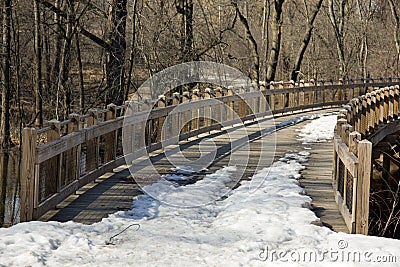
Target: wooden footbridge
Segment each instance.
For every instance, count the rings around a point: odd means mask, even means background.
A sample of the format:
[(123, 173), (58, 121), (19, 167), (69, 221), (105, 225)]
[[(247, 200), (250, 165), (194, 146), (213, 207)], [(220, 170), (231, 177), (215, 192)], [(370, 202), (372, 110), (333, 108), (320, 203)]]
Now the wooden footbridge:
[[(306, 192), (313, 200), (313, 208), (323, 224), (337, 231), (368, 234), (369, 201), (372, 167), (384, 155), (383, 165), (390, 168), (380, 172), (383, 180), (396, 169), (398, 155), (390, 149), (375, 151), (375, 147), (381, 148), (383, 143), (392, 149), (397, 140), (396, 135), (400, 128), (397, 118), (399, 107), (399, 89), (400, 79), (367, 79), (369, 80), (289, 82), (272, 83), (257, 88), (243, 86), (236, 88), (208, 88), (162, 96), (154, 101), (131, 102), (121, 106), (110, 105), (105, 109), (93, 109), (86, 115), (71, 114), (69, 119), (64, 121), (50, 121), (48, 126), (42, 129), (28, 128), (23, 129), (22, 152), (22, 165), (21, 222), (35, 219), (65, 221), (72, 220), (84, 223), (93, 223), (118, 210), (130, 209), (133, 196), (143, 193), (137, 183), (131, 178), (129, 170), (133, 165), (125, 165), (135, 159), (135, 167), (139, 166), (142, 156), (148, 156), (158, 172), (158, 176), (134, 177), (143, 180), (139, 184), (150, 184), (158, 180), (161, 175), (174, 173), (172, 164), (164, 153), (165, 135), (174, 137), (185, 157), (195, 159), (201, 156), (197, 145), (210, 137), (215, 145), (215, 158), (208, 169), (193, 173), (192, 182), (200, 179), (206, 174), (227, 165), (232, 148), (238, 145), (243, 138), (240, 129), (246, 128), (251, 157), (240, 167), (244, 170), (241, 179), (247, 179), (260, 167), (266, 167), (272, 162), (262, 162), (260, 140), (276, 138), (276, 154), (272, 147), (262, 150), (273, 159), (291, 151), (303, 151), (305, 146), (296, 138), (295, 125), (284, 123), (305, 114), (320, 113), (322, 108), (340, 112), (334, 142), (315, 145), (307, 144), (313, 148), (301, 180)], [(272, 129), (271, 124), (273, 116), (278, 127)]]

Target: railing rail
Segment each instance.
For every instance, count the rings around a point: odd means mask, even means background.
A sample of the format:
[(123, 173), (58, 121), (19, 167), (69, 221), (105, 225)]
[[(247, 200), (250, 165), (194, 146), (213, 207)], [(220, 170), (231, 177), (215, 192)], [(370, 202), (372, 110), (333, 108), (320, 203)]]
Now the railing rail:
[(340, 112), (335, 130), (334, 145), (334, 157), (333, 180), (334, 188), (336, 192), (335, 196), (340, 210), (351, 233), (368, 234), (369, 210), (369, 203), (373, 147), (388, 135), (400, 130), (398, 121), (400, 96), (399, 93), (399, 85), (393, 85), (376, 89), (372, 91), (368, 91), (364, 94), (351, 100)]
[[(220, 124), (208, 119), (211, 114), (231, 125), (239, 122), (229, 110), (234, 110), (242, 122), (256, 117), (326, 106), (335, 106), (345, 104), (348, 100), (379, 87), (390, 86), (400, 83), (400, 79), (386, 79), (378, 79), (339, 81), (328, 81), (272, 82), (259, 88), (264, 97), (246, 87), (234, 88), (219, 88), (200, 90), (195, 89), (191, 92), (175, 93), (170, 96), (160, 96), (157, 100), (134, 102), (136, 112), (128, 119), (130, 124), (126, 125), (124, 114), (129, 105), (116, 106), (112, 104), (105, 109), (92, 109), (86, 115), (71, 114), (67, 120), (61, 122), (56, 120), (49, 121), (48, 125), (40, 130), (30, 127), (23, 129), (22, 156), (21, 211), (21, 221), (27, 221), (38, 218), (89, 182), (121, 165), (125, 164), (124, 152), (134, 158), (144, 151), (150, 152), (161, 148), (161, 127), (172, 110), (179, 106), (179, 114), (172, 123), (183, 126), (181, 130), (173, 133), (182, 140), (213, 130), (222, 129)], [(132, 142), (130, 151), (122, 151), (122, 128), (131, 126), (133, 135), (123, 137)], [(134, 135), (145, 128), (146, 140), (141, 143)], [(206, 119), (198, 119), (200, 112)], [(218, 102), (209, 101), (212, 97)], [(182, 125), (186, 121), (191, 121), (185, 125)], [(181, 127), (171, 127), (176, 130)]]

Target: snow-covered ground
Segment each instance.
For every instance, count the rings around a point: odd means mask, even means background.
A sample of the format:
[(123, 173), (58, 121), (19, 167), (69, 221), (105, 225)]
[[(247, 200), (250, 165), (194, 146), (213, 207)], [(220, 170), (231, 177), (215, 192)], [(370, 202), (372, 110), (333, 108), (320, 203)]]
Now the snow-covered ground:
[(299, 135), (301, 138), (299, 139), (303, 141), (303, 144), (312, 143), (325, 142), (333, 138), (333, 134), (337, 119), (337, 115), (330, 115), (328, 116), (323, 116), (316, 120), (314, 120), (301, 129)]
[[(374, 237), (336, 233), (326, 228), (312, 224), (319, 219), (308, 209), (311, 199), (305, 195), (297, 180), (309, 153), (304, 151), (297, 153), (291, 153), (256, 174), (252, 179), (260, 181), (255, 183), (244, 181), (240, 187), (233, 191), (223, 200), (194, 208), (184, 208), (169, 206), (144, 195), (135, 198), (132, 211), (115, 213), (103, 221), (89, 226), (75, 223), (37, 222), (22, 223), (7, 229), (0, 229), (0, 265), (9, 266), (169, 266), (307, 266), (311, 265), (358, 266), (386, 261), (385, 266), (394, 266), (400, 262), (400, 245), (400, 241)], [(194, 192), (190, 185), (183, 186), (172, 195), (163, 197), (184, 199), (189, 197), (200, 199), (210, 198), (219, 191), (227, 190), (225, 184), (231, 180), (231, 174), (236, 168), (231, 166), (219, 170), (200, 181), (205, 184)], [(335, 116), (324, 116), (313, 121), (301, 130), (300, 134), (305, 142), (323, 141), (330, 138), (336, 120)], [(160, 182), (146, 188), (155, 194), (162, 195), (165, 182)], [(252, 190), (253, 183), (260, 187), (256, 191)], [(169, 180), (180, 180), (177, 176)]]

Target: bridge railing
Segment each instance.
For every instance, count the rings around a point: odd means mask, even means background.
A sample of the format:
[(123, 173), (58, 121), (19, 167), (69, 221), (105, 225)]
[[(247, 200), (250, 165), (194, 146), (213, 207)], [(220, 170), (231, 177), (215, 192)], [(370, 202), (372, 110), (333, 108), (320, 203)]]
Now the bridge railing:
[[(64, 121), (49, 120), (47, 127), (40, 129), (29, 127), (23, 129), (22, 144), (21, 221), (27, 221), (38, 218), (85, 185), (126, 162), (124, 155), (133, 159), (143, 153), (144, 148), (147, 153), (162, 148), (161, 138), (163, 125), (169, 115), (179, 106), (175, 119), (169, 121), (171, 132), (181, 140), (214, 130), (219, 130), (223, 126), (217, 121), (224, 121), (225, 126), (271, 114), (288, 112), (326, 106), (335, 106), (347, 103), (349, 99), (382, 86), (390, 86), (398, 83), (399, 79), (328, 81), (272, 82), (259, 88), (264, 97), (253, 91), (251, 86), (195, 90), (191, 92), (175, 93), (169, 96), (161, 96), (153, 101), (140, 101), (121, 106), (110, 105), (105, 109), (92, 109), (86, 115), (72, 114)], [(128, 107), (135, 110), (129, 120), (125, 120), (124, 114)], [(130, 135), (122, 137), (123, 127), (131, 127)], [(126, 151), (123, 151), (122, 138), (128, 143)], [(144, 132), (146, 137), (144, 141), (136, 137)], [(215, 120), (209, 119), (212, 113)], [(239, 117), (235, 119), (234, 113)]]
[(351, 99), (349, 103), (340, 112), (335, 130), (334, 145), (334, 156), (333, 181), (336, 192), (335, 196), (340, 210), (351, 233), (355, 233), (368, 234), (370, 188), (372, 164), (372, 148), (377, 144), (387, 135), (395, 132), (398, 128), (387, 129), (393, 121), (398, 120), (400, 95), (399, 92), (399, 85), (394, 85), (380, 88), (366, 93), (356, 98)]

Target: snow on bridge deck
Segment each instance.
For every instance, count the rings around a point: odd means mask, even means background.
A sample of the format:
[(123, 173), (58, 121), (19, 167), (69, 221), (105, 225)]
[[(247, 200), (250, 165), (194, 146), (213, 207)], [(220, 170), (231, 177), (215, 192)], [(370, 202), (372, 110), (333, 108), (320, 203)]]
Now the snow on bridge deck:
[[(332, 143), (303, 144), (298, 138), (298, 130), (309, 122), (305, 121), (297, 124), (280, 128), (273, 134), (268, 135), (262, 138), (276, 139), (275, 160), (283, 156), (287, 153), (303, 151), (308, 148), (310, 153), (309, 160), (302, 164), (307, 167), (302, 173), (300, 182), (305, 189), (306, 194), (312, 198), (312, 209), (320, 219), (322, 224), (336, 231), (349, 232), (335, 202), (331, 179), (332, 171)], [(89, 184), (81, 189), (76, 194), (71, 196), (59, 205), (57, 210), (51, 210), (39, 220), (64, 222), (70, 220), (86, 224), (91, 224), (99, 221), (110, 214), (120, 210), (129, 210), (132, 206), (132, 198), (143, 193), (140, 187), (132, 179), (126, 166), (121, 166), (112, 174), (108, 174), (98, 178), (94, 183)], [(182, 143), (181, 148), (185, 156), (189, 158), (195, 158), (199, 156), (198, 142), (211, 137), (217, 147), (217, 158), (207, 170), (199, 174), (192, 179), (202, 178), (206, 174), (214, 172), (218, 169), (228, 165), (229, 157), (225, 156), (230, 149), (229, 141), (232, 141), (234, 134), (229, 137), (225, 132), (212, 132), (211, 135), (203, 135), (198, 139), (193, 139)], [(251, 177), (256, 169), (260, 155), (260, 149), (261, 143), (259, 129), (249, 122), (247, 129), (251, 140), (250, 145), (251, 156), (249, 162), (237, 167), (244, 170), (244, 177)], [(173, 167), (163, 154), (152, 152), (152, 161), (160, 174), (174, 174)], [(284, 126), (286, 121), (301, 116), (336, 111), (331, 109), (322, 111), (318, 110), (282, 116), (275, 116), (275, 124)], [(272, 158), (273, 149), (267, 149), (262, 156)], [(142, 177), (149, 184), (157, 180), (157, 177)], [(267, 161), (263, 167), (267, 167), (271, 163)], [(238, 158), (244, 152), (238, 152)]]

